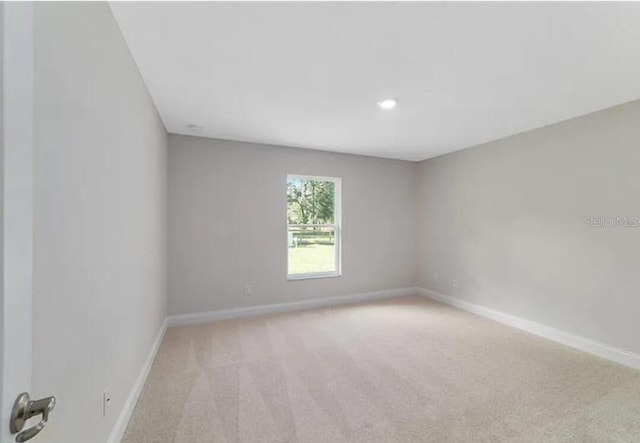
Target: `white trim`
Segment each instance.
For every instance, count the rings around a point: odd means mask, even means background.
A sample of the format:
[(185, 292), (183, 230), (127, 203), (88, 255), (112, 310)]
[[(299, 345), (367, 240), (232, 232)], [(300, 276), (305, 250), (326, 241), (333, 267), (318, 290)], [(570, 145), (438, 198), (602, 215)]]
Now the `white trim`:
[(453, 297), (445, 295), (429, 289), (421, 288), (417, 291), (421, 295), (446, 304), (519, 329), (533, 334), (568, 346), (617, 363), (640, 370), (640, 355), (632, 352), (560, 330), (536, 322), (511, 315)]
[(330, 278), (341, 277), (341, 274), (335, 271), (329, 271), (327, 272), (315, 273), (287, 274), (287, 281), (304, 280), (311, 279)]
[(113, 429), (107, 441), (109, 443), (119, 443), (124, 435), (130, 419), (143, 388), (163, 339), (165, 333), (167, 328), (167, 318), (165, 318), (158, 333), (150, 351), (138, 377), (117, 419)]
[[(335, 232), (335, 258), (336, 270), (327, 272), (296, 274), (288, 274), (289, 264), (288, 252), (287, 255), (287, 280), (289, 281), (309, 279), (329, 277), (340, 277), (342, 274), (342, 183), (342, 177), (317, 176), (296, 174), (287, 174), (287, 186), (290, 179), (298, 179), (318, 181), (328, 181), (334, 183), (334, 224), (316, 225), (315, 226), (324, 227), (328, 226), (333, 228)], [(287, 233), (287, 252), (289, 247), (289, 230), (290, 226), (314, 226), (307, 224), (289, 224), (285, 212), (285, 216)]]
[(168, 316), (163, 323), (145, 363), (109, 437), (108, 443), (120, 443), (158, 351), (167, 327), (204, 323), (228, 319), (257, 316), (271, 313), (295, 311), (320, 307), (362, 302), (417, 294), (533, 334), (629, 367), (640, 369), (640, 355), (622, 349), (568, 333), (557, 329), (491, 309), (428, 289), (416, 287), (408, 287), (396, 289), (283, 303), (210, 311), (197, 313)]
[[(8, 428), (11, 408), (19, 393), (30, 391), (32, 382), (33, 239), (34, 171), (34, 126), (34, 85), (34, 40), (33, 2), (3, 2), (0, 6), (0, 334), (0, 442), (15, 441)], [(38, 394), (55, 395), (55, 392), (39, 392)], [(45, 430), (42, 435), (45, 440), (50, 430)], [(53, 385), (46, 389), (54, 389)]]
[(210, 311), (206, 312), (189, 314), (173, 315), (168, 317), (168, 326), (178, 326), (210, 322), (228, 319), (256, 316), (271, 313), (295, 311), (320, 307), (361, 302), (410, 295), (415, 295), (419, 293), (419, 289), (414, 287), (403, 288), (364, 293), (313, 299), (282, 303)]
[(299, 179), (315, 181), (331, 181), (335, 182), (335, 180), (341, 180), (341, 177), (325, 176), (308, 175), (302, 174), (295, 174), (291, 173), (293, 174), (287, 174), (287, 181), (291, 178), (295, 179), (299, 178)]

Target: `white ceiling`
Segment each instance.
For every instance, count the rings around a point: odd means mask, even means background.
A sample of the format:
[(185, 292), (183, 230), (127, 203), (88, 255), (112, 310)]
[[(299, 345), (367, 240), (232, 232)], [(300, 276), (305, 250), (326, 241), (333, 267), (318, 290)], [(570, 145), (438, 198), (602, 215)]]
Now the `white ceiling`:
[[(110, 4), (169, 133), (191, 134), (188, 124), (203, 126), (202, 136), (412, 160), (424, 159), (640, 98), (640, 3), (162, 3), (115, 2)], [(379, 109), (375, 103), (384, 97), (397, 97), (398, 108), (388, 111)]]

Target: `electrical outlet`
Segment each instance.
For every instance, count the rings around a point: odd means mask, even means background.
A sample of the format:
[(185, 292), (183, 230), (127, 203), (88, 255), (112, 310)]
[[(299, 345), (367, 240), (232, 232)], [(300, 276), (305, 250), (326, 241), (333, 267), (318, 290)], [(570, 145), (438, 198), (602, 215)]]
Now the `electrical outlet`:
[(107, 415), (109, 414), (111, 402), (111, 395), (109, 391), (109, 389), (105, 389), (102, 394), (102, 414), (103, 418), (108, 416)]
[(244, 295), (246, 296), (250, 296), (252, 293), (252, 286), (248, 284), (245, 284), (244, 289)]
[(458, 281), (457, 279), (453, 279), (452, 284), (453, 288), (457, 288), (458, 286)]
[(434, 282), (438, 282), (439, 280), (439, 275), (438, 273), (434, 273), (433, 276), (433, 280)]

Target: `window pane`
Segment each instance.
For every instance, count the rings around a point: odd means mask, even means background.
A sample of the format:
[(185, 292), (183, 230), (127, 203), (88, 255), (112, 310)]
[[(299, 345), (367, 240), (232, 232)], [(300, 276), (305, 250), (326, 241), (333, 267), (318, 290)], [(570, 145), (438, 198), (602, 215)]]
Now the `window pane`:
[(288, 201), (287, 214), (288, 224), (335, 224), (335, 184), (331, 181), (313, 180), (296, 177), (289, 177), (287, 183), (287, 195)]
[(336, 233), (334, 228), (330, 227), (296, 227), (290, 226), (288, 236), (289, 245), (288, 250), (288, 275), (315, 273), (337, 272), (336, 253)]

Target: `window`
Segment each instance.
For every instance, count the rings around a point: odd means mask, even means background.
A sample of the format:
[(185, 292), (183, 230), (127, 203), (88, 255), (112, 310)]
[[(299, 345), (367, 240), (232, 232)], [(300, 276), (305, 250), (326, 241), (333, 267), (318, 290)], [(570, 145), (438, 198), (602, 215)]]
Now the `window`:
[(288, 279), (297, 279), (339, 276), (341, 272), (340, 225), (341, 180), (338, 178), (289, 175), (287, 181)]

